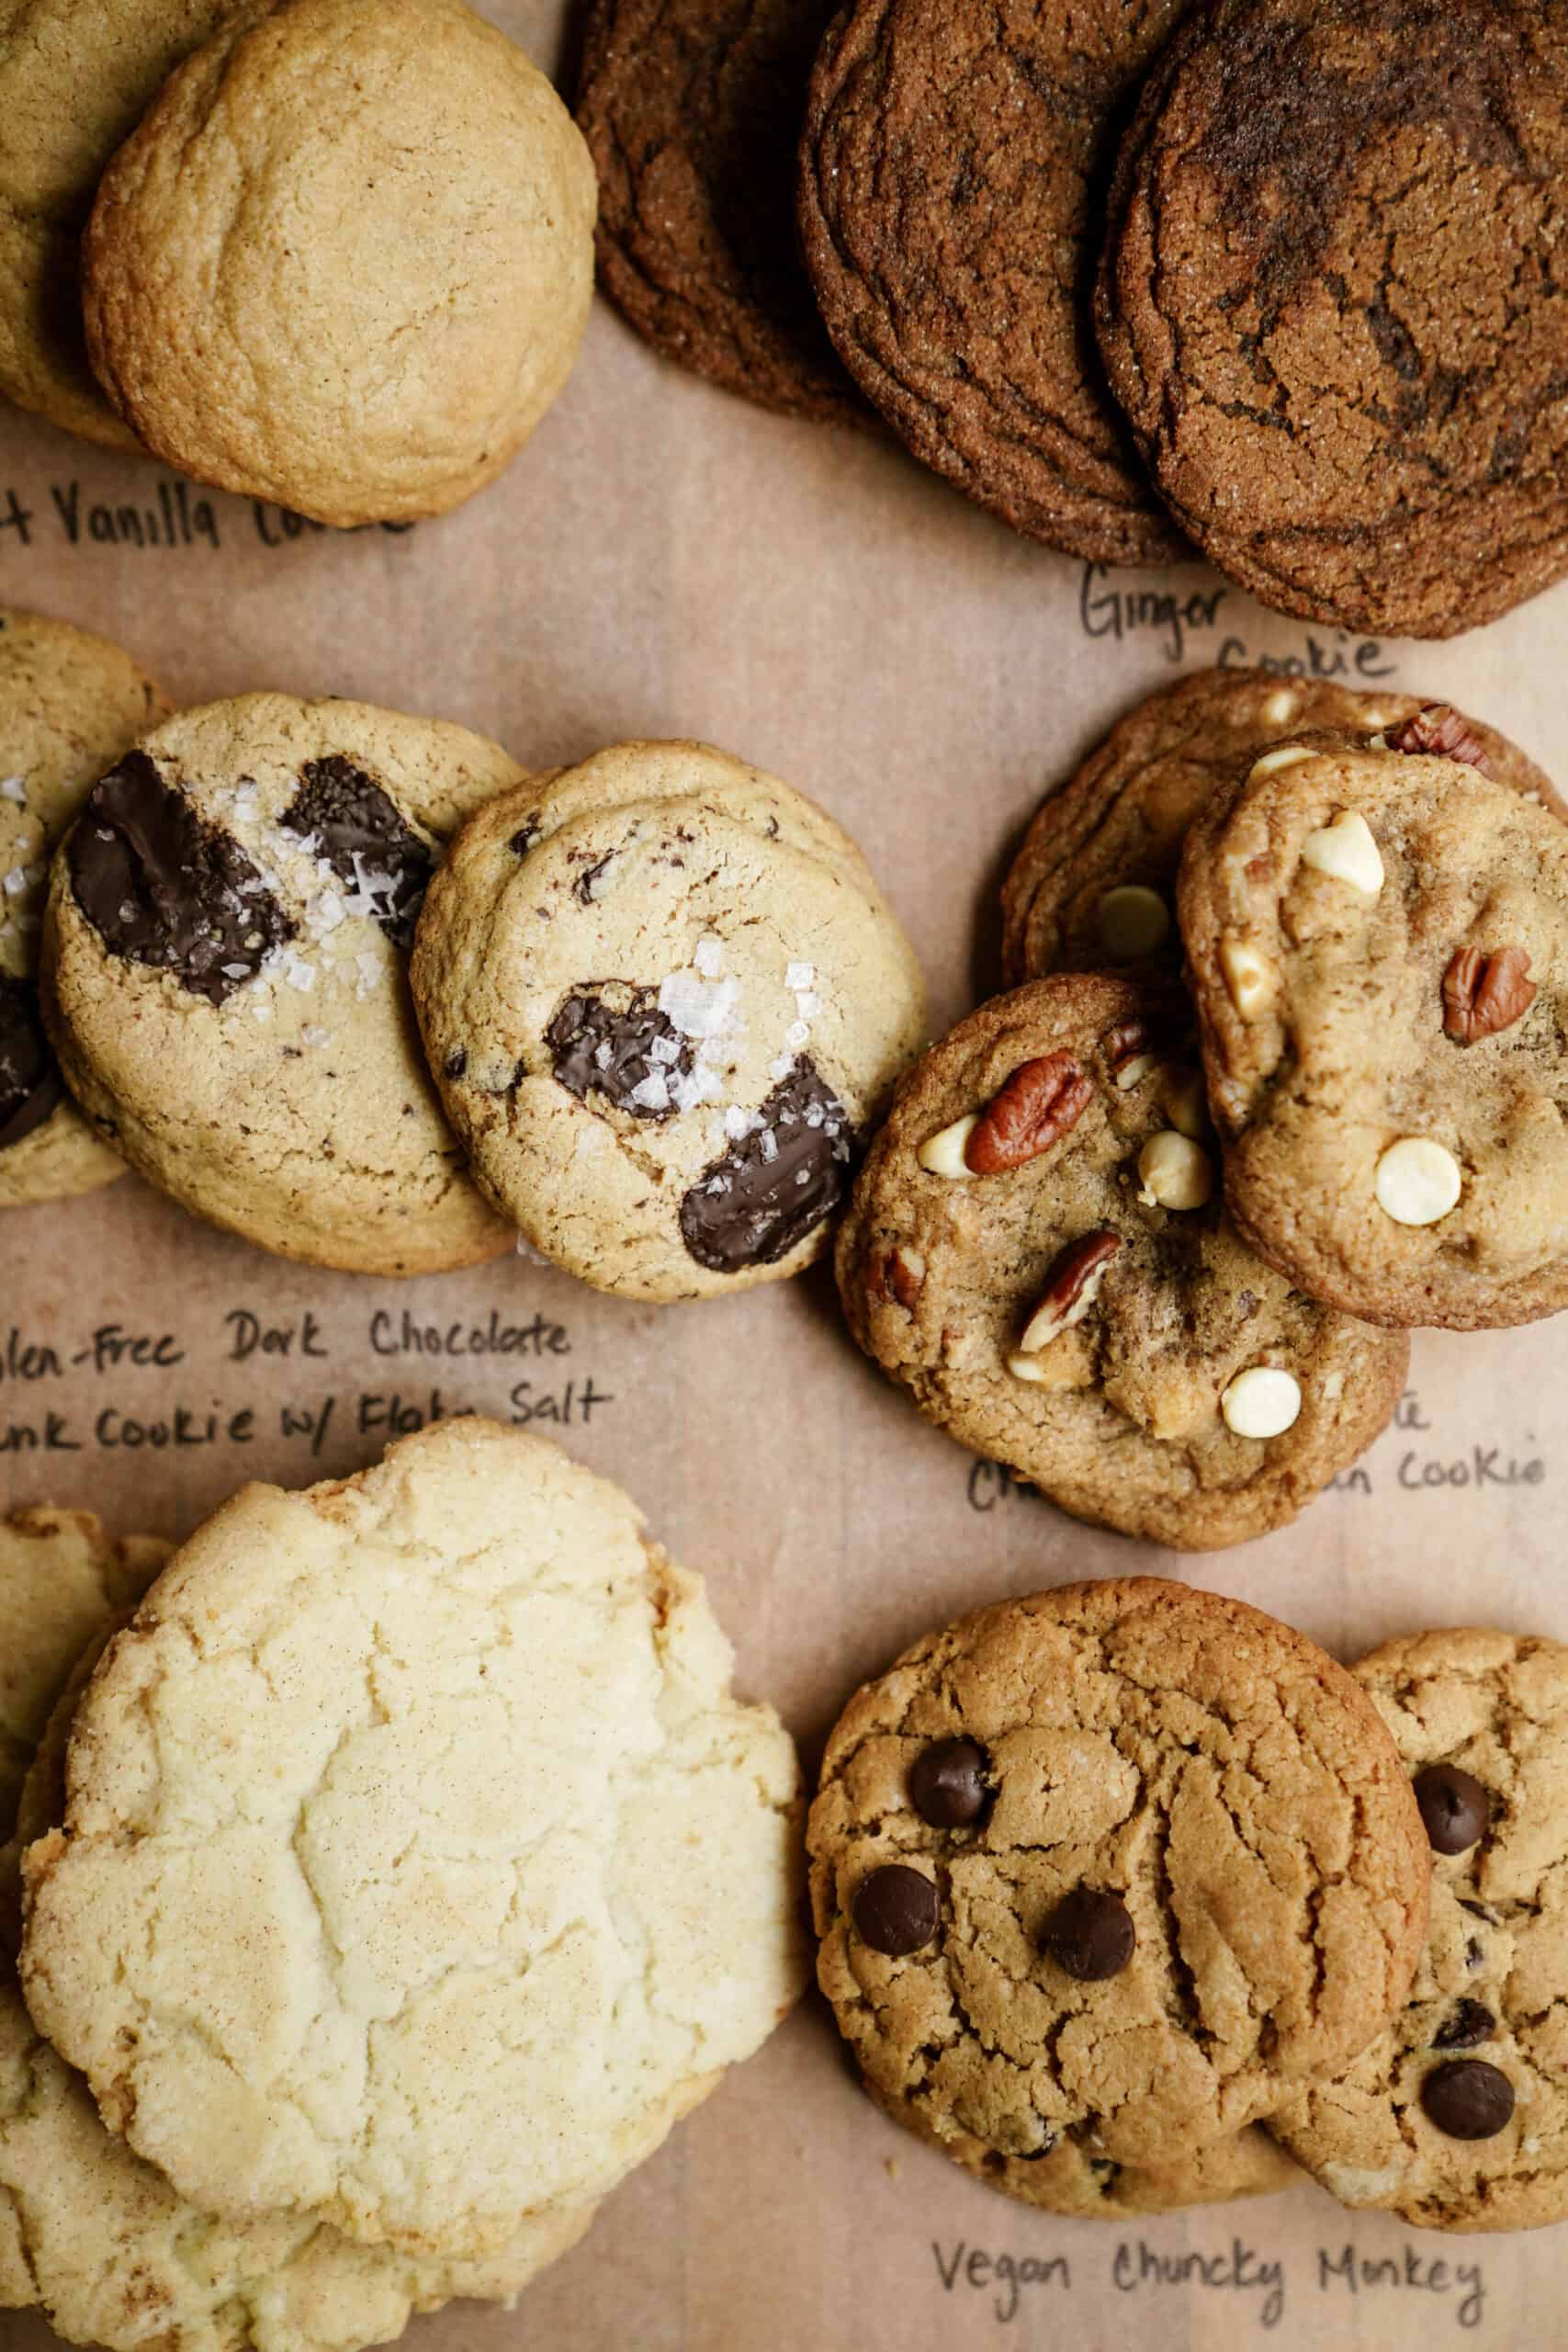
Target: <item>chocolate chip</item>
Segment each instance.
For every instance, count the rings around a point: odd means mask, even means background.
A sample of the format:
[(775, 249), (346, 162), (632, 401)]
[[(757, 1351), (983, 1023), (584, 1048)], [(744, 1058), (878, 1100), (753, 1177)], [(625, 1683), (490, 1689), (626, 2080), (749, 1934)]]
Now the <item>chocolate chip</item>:
[(444, 1074), (450, 1080), (460, 1080), (465, 1074), (468, 1067), (468, 1055), (466, 1049), (457, 1048), (448, 1054), (444, 1064)]
[(1431, 2047), (1444, 2050), (1473, 2047), (1491, 2039), (1495, 2030), (1495, 2018), (1483, 2004), (1470, 1998), (1461, 1998), (1433, 2037)]
[(589, 865), (575, 878), (572, 888), (574, 896), (580, 904), (586, 907), (593, 903), (594, 885), (613, 863), (615, 852), (611, 850), (596, 861)]
[(968, 1737), (953, 1737), (929, 1745), (915, 1759), (909, 1773), (910, 1796), (917, 1811), (927, 1823), (936, 1827), (957, 1827), (976, 1823), (987, 1810), (990, 1799), (987, 1782), (989, 1759), (985, 1749)]
[(40, 1021), (35, 990), (28, 981), (0, 973), (0, 1150), (14, 1146), (41, 1125), (62, 1098), (62, 1086)]
[(255, 865), (237, 842), (200, 817), (185, 795), (166, 785), (150, 756), (134, 751), (104, 776), (90, 793), (68, 842), (67, 864), (76, 904), (115, 956), (170, 973), (186, 989), (219, 1006), (254, 976), (271, 951), (296, 934), (297, 926), (267, 888)]
[[(663, 1120), (679, 1108), (672, 1092), (677, 1075), (689, 1075), (693, 1067), (692, 1045), (659, 1008), (657, 990), (623, 981), (588, 982), (567, 997), (544, 1032), (557, 1080), (579, 1100), (595, 1091), (615, 1108), (642, 1119)], [(666, 1046), (670, 1058), (656, 1058), (652, 1049), (657, 1040)], [(638, 1089), (648, 1089), (643, 1101), (635, 1100)]]
[(508, 846), (514, 854), (520, 857), (525, 856), (540, 839), (540, 827), (537, 819), (531, 819), (511, 837)]
[(1449, 1763), (1427, 1767), (1415, 1778), (1414, 1791), (1432, 1849), (1446, 1856), (1460, 1853), (1473, 1846), (1484, 1832), (1489, 1820), (1490, 1800), (1485, 1787), (1469, 1773)]
[(1513, 2115), (1516, 2100), (1512, 2082), (1497, 2068), (1483, 2061), (1461, 2060), (1444, 2063), (1427, 2075), (1421, 2088), (1421, 2103), (1431, 2122), (1448, 2137), (1470, 2142), (1493, 2137), (1503, 2130)]
[(1045, 1949), (1067, 1974), (1080, 1981), (1096, 1982), (1111, 1978), (1124, 1969), (1132, 1959), (1136, 1940), (1134, 1922), (1122, 1898), (1113, 1893), (1078, 1887), (1059, 1904), (1045, 1930)]
[(385, 789), (354, 763), (337, 754), (306, 763), (301, 772), (301, 786), (279, 821), (286, 829), (313, 843), (317, 853), (349, 888), (372, 897), (376, 920), (398, 945), (411, 944), (418, 912), (436, 861), (432, 848), (414, 832)]
[(686, 1249), (698, 1264), (722, 1274), (775, 1262), (786, 1256), (835, 1209), (845, 1193), (852, 1149), (848, 1114), (805, 1056), (760, 1107), (760, 1125), (708, 1167), (681, 1202), (680, 1224)]
[(940, 1921), (940, 1898), (933, 1880), (905, 1865), (887, 1865), (873, 1871), (858, 1886), (852, 1904), (853, 1925), (862, 1940), (874, 1950), (890, 1956), (905, 1956), (922, 1949), (935, 1938)]

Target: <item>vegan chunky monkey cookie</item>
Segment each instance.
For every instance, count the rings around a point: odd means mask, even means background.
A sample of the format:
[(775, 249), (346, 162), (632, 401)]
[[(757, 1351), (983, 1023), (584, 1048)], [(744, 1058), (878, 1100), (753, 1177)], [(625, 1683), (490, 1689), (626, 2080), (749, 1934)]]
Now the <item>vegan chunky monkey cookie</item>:
[(1487, 747), (1451, 712), (1400, 731), (1382, 749), (1333, 737), (1285, 744), (1267, 753), (1193, 825), (1184, 855), (1178, 898), (1213, 1106), (1225, 1145), (1226, 1201), (1242, 1232), (1263, 1256), (1317, 1297), (1381, 1322), (1472, 1328), (1524, 1321), (1568, 1306), (1568, 825), (1483, 772)]
[(1005, 1463), (1075, 1515), (1184, 1549), (1223, 1547), (1284, 1523), (1382, 1430), (1402, 1392), (1409, 1354), (1403, 1341), (1316, 1304), (1260, 1262), (1235, 1232), (1221, 1204), (1219, 1163), (1182, 1002), (1173, 990), (1097, 974), (1039, 980), (984, 1006), (924, 1057), (904, 1085), (870, 1153), (839, 1244), (838, 1276), (847, 1317), (860, 1344), (939, 1426), (987, 1457)]
[(1405, 1998), (1426, 1929), (1429, 1866), (1422, 1822), (1396, 1749), (1365, 1691), (1308, 1640), (1241, 1603), (1175, 1583), (1134, 1577), (1070, 1586), (991, 1607), (924, 1638), (853, 1698), (830, 1736), (807, 1832), (820, 1984), (875, 2095), (972, 2165), (1012, 2188), (1029, 2161), (1062, 2173), (1075, 2197), (1096, 2166), (1191, 2166), (1198, 2152), (1223, 2148), (1305, 2077), (1341, 2065), (1370, 2043)]
[(660, 1300), (704, 1296), (794, 1274), (821, 1254), (861, 1137), (924, 1037), (924, 990), (913, 954), (855, 844), (814, 803), (739, 760), (698, 743), (626, 743), (503, 796), (464, 828), (425, 904), (414, 956), (413, 982), (430, 1061), (481, 1186), (537, 1249), (583, 1280), (624, 1295)]
[(418, 906), (447, 836), (468, 811), (523, 775), (500, 747), (456, 727), (346, 702), (257, 694), (186, 712), (149, 734), (95, 786), (53, 874), (45, 935), (45, 1009), (64, 1071), (96, 1125), (139, 1170), (194, 1212), (280, 1254), (323, 1265), (390, 1274), (462, 1267), (505, 1250), (513, 1238), (469, 1182), (460, 1147), (445, 1124), (421, 1056), (405, 970)]

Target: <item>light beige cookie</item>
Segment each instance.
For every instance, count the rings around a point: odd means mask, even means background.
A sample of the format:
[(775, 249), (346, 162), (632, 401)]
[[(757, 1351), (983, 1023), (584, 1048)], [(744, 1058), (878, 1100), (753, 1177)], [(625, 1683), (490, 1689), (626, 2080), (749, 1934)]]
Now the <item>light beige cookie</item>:
[(91, 361), (116, 406), (153, 452), (199, 479), (344, 526), (443, 513), (497, 477), (525, 443), (571, 371), (592, 301), (596, 181), (584, 141), (549, 83), (513, 41), (457, 0), (284, 0), (267, 14), (224, 29), (175, 74), (104, 175), (84, 243), (84, 309)]
[(730, 1654), (698, 1584), (647, 1542), (629, 1499), (540, 1440), (465, 1419), (406, 1440), (360, 1477), (296, 1494), (250, 1486), (186, 1544), (96, 1674), (73, 1720), (63, 1830), (28, 1849), (24, 1986), (39, 2028), (89, 2079), (107, 2121), (192, 2201), (236, 2219), (287, 2212), (443, 2260), (494, 2256), (525, 2220), (555, 2216), (615, 2185), (784, 2014), (801, 1985), (795, 1755), (775, 1715), (729, 1695)]
[(822, 1252), (860, 1141), (924, 1035), (925, 993), (914, 955), (855, 844), (820, 808), (773, 778), (704, 744), (679, 742), (624, 744), (500, 798), (467, 825), (429, 894), (416, 942), (412, 979), (428, 1055), (480, 1185), (538, 1250), (584, 1280), (622, 1295), (660, 1300), (706, 1296), (795, 1274)]
[(71, 626), (16, 610), (0, 607), (0, 1208), (76, 1195), (98, 1188), (124, 1172), (124, 1163), (92, 1130), (64, 1092), (39, 1013), (35, 979), (50, 860), (93, 783), (168, 707), (158, 687), (118, 647)]
[(523, 775), (500, 747), (454, 726), (346, 702), (257, 694), (190, 710), (155, 730), (96, 786), (52, 876), (44, 944), (44, 1011), (69, 1082), (96, 1125), (142, 1173), (196, 1214), (288, 1258), (363, 1272), (402, 1275), (473, 1264), (512, 1247), (513, 1237), (475, 1191), (424, 1069), (406, 983), (406, 954), (420, 900), (446, 838), (466, 814)]

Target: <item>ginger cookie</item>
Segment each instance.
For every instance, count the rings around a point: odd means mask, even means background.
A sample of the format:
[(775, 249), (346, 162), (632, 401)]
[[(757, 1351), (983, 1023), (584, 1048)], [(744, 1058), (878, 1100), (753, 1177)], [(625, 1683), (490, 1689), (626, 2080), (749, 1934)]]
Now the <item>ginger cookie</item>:
[(825, 332), (800, 256), (794, 204), (796, 155), (809, 74), (834, 4), (827, 0), (598, 0), (588, 15), (577, 116), (599, 175), (598, 265), (600, 282), (631, 325), (669, 359), (764, 407), (817, 422), (865, 424), (868, 414)]
[(1558, 816), (1483, 773), (1487, 746), (1452, 712), (1420, 715), (1370, 750), (1361, 740), (1313, 737), (1267, 752), (1192, 826), (1184, 854), (1178, 899), (1213, 1113), (1224, 1145), (1226, 1200), (1238, 1227), (1261, 1255), (1316, 1297), (1377, 1322), (1472, 1329), (1529, 1320), (1568, 1306), (1568, 831)]
[(1568, 212), (1568, 18), (1548, 0), (1214, 0), (1188, 20), (1150, 78), (1119, 160), (1097, 306), (1111, 390), (1176, 519), (1212, 560), (1266, 605), (1359, 633), (1443, 638), (1492, 620), (1568, 571), (1568, 322), (1560, 261)]
[(1120, 108), (1182, 13), (1185, 0), (1091, 0), (1081, 8), (1010, 0), (990, 8), (967, 0), (856, 0), (829, 30), (815, 69), (803, 138), (799, 207), (806, 258), (828, 328), (852, 376), (919, 458), (1019, 530), (1075, 556), (1120, 563), (1177, 560), (1184, 544), (1146, 481), (1103, 381), (1088, 312), (1104, 191)]
[(1182, 1549), (1218, 1549), (1283, 1525), (1383, 1429), (1404, 1387), (1409, 1354), (1404, 1341), (1317, 1304), (1261, 1262), (1234, 1230), (1221, 1202), (1219, 1162), (1184, 1006), (1170, 991), (1100, 975), (1066, 975), (1032, 983), (983, 1007), (931, 1050), (905, 1082), (864, 1165), (838, 1248), (837, 1276), (850, 1327), (863, 1348), (937, 1425), (986, 1457), (1004, 1463), (1074, 1515)]
[(1279, 2106), (1295, 2086), (1364, 2050), (1404, 2001), (1425, 1936), (1430, 1872), (1422, 1821), (1393, 1742), (1360, 1686), (1305, 1638), (1239, 1601), (1173, 1582), (1133, 1577), (1069, 1586), (991, 1606), (919, 1641), (852, 1700), (829, 1738), (807, 1836), (820, 1984), (858, 2062), (880, 2100), (1010, 2188), (1027, 2165), (1187, 2166)]
[[(1188, 830), (1217, 792), (1233, 786), (1237, 768), (1292, 729), (1326, 729), (1371, 737), (1445, 707), (1405, 694), (1364, 691), (1253, 671), (1212, 670), (1195, 673), (1143, 700), (1122, 718), (1077, 772), (1044, 800), (1016, 855), (1002, 891), (1004, 974), (1010, 984), (1056, 970), (1113, 969), (1176, 974), (1182, 959), (1174, 903), (1181, 848)], [(1478, 720), (1455, 713), (1452, 718), (1480, 747), (1490, 775), (1562, 814), (1562, 807), (1546, 775), (1507, 739)]]

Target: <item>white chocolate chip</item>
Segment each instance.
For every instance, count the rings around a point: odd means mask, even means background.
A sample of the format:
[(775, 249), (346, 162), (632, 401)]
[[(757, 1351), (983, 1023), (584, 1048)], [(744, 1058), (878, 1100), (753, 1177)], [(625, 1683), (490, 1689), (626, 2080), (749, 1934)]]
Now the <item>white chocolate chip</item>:
[(1385, 874), (1381, 854), (1366, 819), (1357, 810), (1341, 810), (1327, 826), (1308, 835), (1302, 848), (1303, 863), (1369, 897), (1376, 897), (1383, 888)]
[(1108, 891), (1100, 899), (1098, 913), (1100, 935), (1108, 956), (1116, 963), (1128, 963), (1156, 953), (1165, 943), (1170, 933), (1170, 912), (1164, 899), (1153, 889), (1142, 885), (1123, 885)]
[(1308, 748), (1297, 745), (1281, 747), (1265, 754), (1255, 763), (1249, 773), (1249, 781), (1256, 780), (1292, 765), (1311, 760), (1318, 755)]
[(1444, 1146), (1426, 1137), (1405, 1137), (1387, 1148), (1379, 1159), (1375, 1175), (1375, 1193), (1380, 1205), (1393, 1221), (1408, 1227), (1425, 1227), (1441, 1220), (1456, 1204), (1462, 1190), (1462, 1174), (1457, 1159)]
[(1148, 1139), (1139, 1155), (1138, 1170), (1142, 1188), (1136, 1197), (1146, 1206), (1161, 1206), (1173, 1211), (1192, 1211), (1206, 1204), (1213, 1190), (1213, 1169), (1208, 1155), (1194, 1141), (1172, 1130), (1164, 1130)]
[(931, 1136), (919, 1148), (917, 1154), (918, 1165), (931, 1173), (960, 1181), (969, 1180), (974, 1174), (964, 1160), (964, 1148), (979, 1119), (977, 1114), (964, 1116)]
[(1251, 946), (1229, 934), (1222, 939), (1219, 950), (1219, 961), (1228, 992), (1236, 1012), (1244, 1021), (1251, 1021), (1274, 999), (1274, 975), (1266, 962)]
[(1288, 690), (1280, 690), (1271, 695), (1262, 707), (1260, 716), (1267, 724), (1287, 727), (1296, 715), (1299, 707), (1299, 696)]
[(1206, 1091), (1201, 1073), (1185, 1066), (1172, 1066), (1163, 1073), (1159, 1100), (1173, 1127), (1187, 1138), (1201, 1140), (1209, 1129)]
[(1159, 1067), (1156, 1055), (1146, 1053), (1134, 1056), (1115, 1071), (1114, 1082), (1118, 1091), (1130, 1091), (1140, 1084)]
[(1302, 1391), (1298, 1382), (1291, 1373), (1272, 1366), (1255, 1366), (1239, 1374), (1230, 1382), (1222, 1397), (1222, 1413), (1228, 1427), (1240, 1437), (1263, 1440), (1279, 1436), (1294, 1425), (1302, 1408)]

